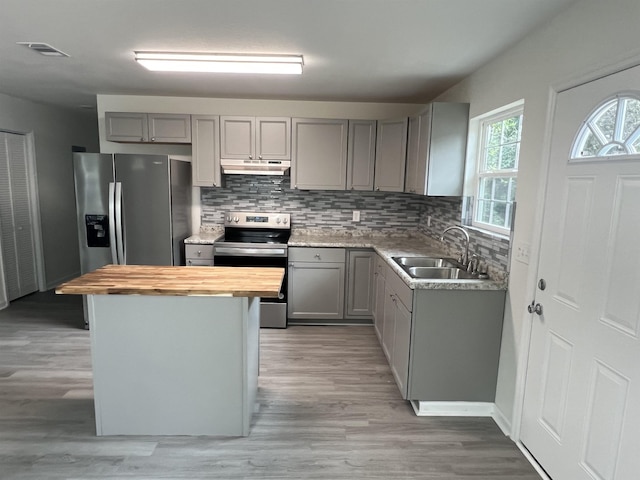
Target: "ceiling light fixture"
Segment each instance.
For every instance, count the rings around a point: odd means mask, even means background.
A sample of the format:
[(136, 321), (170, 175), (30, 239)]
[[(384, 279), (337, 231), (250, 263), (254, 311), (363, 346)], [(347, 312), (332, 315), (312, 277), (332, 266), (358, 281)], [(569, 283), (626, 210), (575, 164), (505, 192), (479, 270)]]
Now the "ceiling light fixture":
[(42, 55), (54, 57), (69, 57), (69, 55), (63, 52), (48, 44), (40, 42), (15, 42), (18, 44), (26, 47)]
[(146, 68), (153, 71), (195, 72), (218, 73), (246, 73), (269, 74), (302, 74), (303, 59), (302, 55), (269, 55), (253, 54), (243, 55), (221, 54), (184, 53), (142, 52), (134, 52), (136, 61)]

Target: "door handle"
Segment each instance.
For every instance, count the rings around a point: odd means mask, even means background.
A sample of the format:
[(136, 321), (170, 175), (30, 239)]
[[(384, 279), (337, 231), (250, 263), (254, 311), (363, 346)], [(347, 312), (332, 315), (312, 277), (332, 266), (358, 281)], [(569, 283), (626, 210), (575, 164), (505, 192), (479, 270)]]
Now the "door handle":
[(529, 313), (535, 313), (538, 315), (542, 315), (543, 313), (543, 306), (539, 303), (535, 303), (535, 301), (531, 301), (533, 302), (529, 305), (528, 305), (527, 309)]

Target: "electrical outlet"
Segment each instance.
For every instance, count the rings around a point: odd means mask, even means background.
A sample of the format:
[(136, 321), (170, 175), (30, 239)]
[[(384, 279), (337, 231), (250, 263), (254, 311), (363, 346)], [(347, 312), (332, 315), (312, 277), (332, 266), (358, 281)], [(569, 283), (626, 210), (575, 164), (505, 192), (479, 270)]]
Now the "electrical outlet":
[(528, 265), (530, 258), (530, 245), (526, 243), (520, 243), (515, 246), (515, 260)]
[(431, 227), (431, 216), (427, 216), (427, 227)]
[(356, 210), (354, 210), (352, 220), (355, 222), (359, 222), (360, 220), (360, 211)]

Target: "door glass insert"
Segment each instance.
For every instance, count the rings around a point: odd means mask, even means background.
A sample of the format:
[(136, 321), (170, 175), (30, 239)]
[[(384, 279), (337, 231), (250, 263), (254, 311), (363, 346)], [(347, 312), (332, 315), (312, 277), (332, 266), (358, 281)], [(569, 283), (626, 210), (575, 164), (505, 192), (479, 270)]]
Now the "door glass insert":
[(615, 157), (635, 155), (640, 154), (640, 96), (626, 94), (628, 95), (619, 95), (605, 102), (595, 109), (583, 123), (572, 148), (571, 160), (576, 160), (603, 157)]

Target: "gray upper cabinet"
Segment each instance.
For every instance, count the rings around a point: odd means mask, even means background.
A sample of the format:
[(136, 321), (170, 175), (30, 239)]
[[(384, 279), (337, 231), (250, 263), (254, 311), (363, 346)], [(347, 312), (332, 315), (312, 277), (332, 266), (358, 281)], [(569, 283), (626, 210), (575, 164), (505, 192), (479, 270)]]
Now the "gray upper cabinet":
[(347, 190), (354, 190), (373, 191), (374, 185), (375, 151), (377, 122), (374, 120), (349, 120), (348, 156), (347, 163)]
[(410, 119), (406, 173), (405, 192), (436, 196), (461, 196), (463, 187), (465, 159), (469, 117), (469, 104), (463, 103), (449, 103), (437, 102), (429, 105), (427, 109), (419, 115)]
[(291, 118), (279, 117), (220, 116), (221, 140), (221, 158), (228, 159), (251, 160), (289, 160), (291, 156)]
[(385, 191), (400, 192), (404, 191), (408, 120), (407, 118), (402, 118), (393, 120), (382, 120), (378, 121), (377, 130), (376, 149), (375, 178), (374, 182), (376, 191)]
[(109, 141), (127, 143), (191, 143), (191, 119), (189, 114), (156, 114), (121, 112), (105, 112), (105, 125), (106, 139)]
[(368, 319), (372, 318), (374, 297), (374, 261), (377, 255), (376, 253), (370, 250), (361, 250), (351, 249), (347, 251), (347, 275), (346, 298), (346, 307), (345, 318), (359, 318)]
[(192, 122), (193, 139), (192, 148), (192, 182), (193, 186), (218, 187), (222, 186), (222, 176), (220, 162), (220, 148), (219, 117), (212, 115), (192, 115)]
[(301, 189), (346, 190), (348, 120), (293, 118), (292, 123), (292, 153), (291, 184), (293, 188)]

